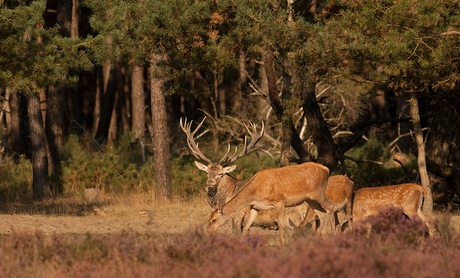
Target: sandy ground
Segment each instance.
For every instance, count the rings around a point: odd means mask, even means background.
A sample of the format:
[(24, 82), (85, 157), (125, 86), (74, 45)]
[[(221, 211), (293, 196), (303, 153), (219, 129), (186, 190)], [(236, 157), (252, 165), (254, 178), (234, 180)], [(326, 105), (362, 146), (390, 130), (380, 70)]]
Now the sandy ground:
[[(33, 232), (38, 229), (47, 235), (59, 234), (75, 238), (83, 237), (88, 233), (105, 235), (118, 233), (124, 230), (129, 229), (138, 233), (156, 235), (162, 239), (181, 235), (206, 225), (211, 209), (204, 198), (200, 198), (190, 201), (176, 202), (165, 205), (156, 205), (143, 202), (137, 204), (130, 201), (120, 205), (105, 206), (95, 204), (88, 212), (81, 216), (63, 216), (36, 214), (0, 214), (0, 234), (6, 236), (14, 232)], [(272, 229), (253, 227), (250, 233), (259, 233), (273, 238), (277, 238), (277, 231)], [(460, 216), (451, 216), (451, 228), (458, 232), (460, 225)], [(227, 223), (220, 232), (231, 233), (231, 223)]]

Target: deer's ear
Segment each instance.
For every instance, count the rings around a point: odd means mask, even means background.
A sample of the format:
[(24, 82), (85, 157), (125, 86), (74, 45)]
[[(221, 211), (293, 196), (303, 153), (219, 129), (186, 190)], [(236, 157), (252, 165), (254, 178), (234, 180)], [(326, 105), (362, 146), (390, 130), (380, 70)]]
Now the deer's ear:
[(234, 165), (226, 167), (223, 169), (223, 173), (229, 173), (235, 170), (237, 166), (238, 165)]
[(208, 167), (205, 165), (197, 161), (195, 161), (195, 166), (196, 164), (197, 168), (203, 171), (207, 172)]

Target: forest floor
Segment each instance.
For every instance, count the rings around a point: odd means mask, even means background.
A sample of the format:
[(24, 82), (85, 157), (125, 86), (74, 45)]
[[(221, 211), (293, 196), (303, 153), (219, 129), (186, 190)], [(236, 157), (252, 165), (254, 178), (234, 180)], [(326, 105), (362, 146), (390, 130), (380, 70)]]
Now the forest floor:
[[(104, 201), (91, 205), (81, 204), (80, 212), (74, 214), (37, 211), (35, 213), (29, 209), (24, 211), (1, 213), (0, 235), (7, 236), (13, 233), (28, 232), (32, 233), (39, 230), (46, 235), (58, 234), (73, 239), (84, 238), (88, 233), (102, 235), (117, 234), (124, 230), (130, 230), (141, 235), (150, 235), (162, 242), (175, 238), (205, 227), (212, 211), (205, 198), (201, 197), (186, 201), (177, 201), (167, 204), (157, 204), (150, 202), (141, 195), (126, 197), (118, 197), (115, 202), (112, 198), (111, 202)], [(269, 238), (269, 242), (278, 241), (278, 232), (273, 228), (251, 227), (250, 234), (260, 234)], [(451, 213), (451, 229), (460, 232), (460, 215)], [(231, 220), (221, 230), (221, 232), (231, 234)], [(52, 203), (55, 212), (56, 203)], [(61, 205), (69, 202), (64, 200)]]

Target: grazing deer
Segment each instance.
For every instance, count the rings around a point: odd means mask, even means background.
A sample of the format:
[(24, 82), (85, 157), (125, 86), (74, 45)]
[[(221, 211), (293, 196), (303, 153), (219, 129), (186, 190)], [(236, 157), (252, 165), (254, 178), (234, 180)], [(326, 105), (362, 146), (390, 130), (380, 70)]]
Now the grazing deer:
[[(342, 207), (337, 207), (337, 211), (334, 214), (334, 218), (330, 220), (335, 222), (330, 224), (337, 230), (339, 224), (338, 215), (337, 215), (339, 211), (344, 211), (348, 225), (351, 225), (352, 217), (352, 196), (353, 192), (354, 182), (349, 179), (346, 175), (337, 175), (329, 177), (325, 191), (326, 196), (328, 200), (337, 205), (342, 203)], [(312, 210), (309, 209), (305, 218), (301, 225), (297, 227), (290, 219), (290, 226), (294, 228), (294, 233), (299, 232), (303, 230), (304, 226), (314, 220), (317, 214)]]
[[(230, 143), (227, 152), (223, 158), (218, 163), (214, 163), (203, 154), (198, 147), (198, 143), (195, 142), (195, 135), (205, 121), (206, 116), (193, 132), (191, 132), (192, 121), (188, 123), (186, 118), (184, 122), (180, 118), (180, 126), (186, 135), (188, 145), (193, 155), (198, 159), (208, 164), (206, 165), (195, 160), (195, 165), (201, 170), (207, 173), (208, 178), (206, 184), (207, 200), (212, 209), (220, 208), (232, 198), (236, 195), (236, 193), (246, 184), (243, 180), (235, 178), (228, 174), (236, 169), (236, 165), (230, 165), (245, 155), (253, 151), (256, 144), (262, 137), (264, 133), (264, 123), (262, 122), (261, 132), (258, 134), (255, 124), (251, 124), (252, 133), (246, 125), (245, 126), (252, 139), (248, 146), (245, 136), (245, 140), (243, 150), (236, 156), (237, 148), (235, 148), (235, 153), (229, 157), (228, 155), (230, 151)], [(237, 235), (240, 231), (242, 221), (246, 213), (243, 211), (234, 219), (233, 226), (233, 233)], [(249, 208), (245, 211), (249, 213)]]
[(434, 229), (432, 219), (426, 215), (421, 210), (423, 200), (427, 193), (426, 189), (419, 185), (411, 183), (405, 183), (407, 184), (392, 185), (377, 187), (363, 188), (354, 192), (353, 203), (353, 222), (356, 223), (366, 218), (371, 215), (378, 214), (381, 209), (393, 206), (402, 210), (410, 219), (414, 219), (416, 216), (420, 217), (423, 222), (427, 227), (429, 235), (433, 235)]
[(277, 222), (279, 227), (280, 243), (284, 244), (283, 232), (285, 221), (285, 208), (299, 205), (306, 201), (309, 205), (316, 212), (320, 219), (323, 233), (325, 232), (326, 225), (330, 220), (332, 215), (339, 207), (343, 207), (343, 204), (335, 205), (326, 198), (325, 191), (329, 175), (329, 171), (327, 167), (313, 162), (308, 162), (299, 165), (295, 165), (272, 169), (263, 170), (254, 175), (248, 183), (227, 203), (220, 209), (215, 209), (211, 214), (207, 230), (209, 232), (214, 232), (231, 218), (243, 209), (249, 206), (251, 207), (248, 218), (244, 225), (243, 233), (247, 233), (252, 223), (257, 216), (260, 210), (276, 209), (277, 215)]

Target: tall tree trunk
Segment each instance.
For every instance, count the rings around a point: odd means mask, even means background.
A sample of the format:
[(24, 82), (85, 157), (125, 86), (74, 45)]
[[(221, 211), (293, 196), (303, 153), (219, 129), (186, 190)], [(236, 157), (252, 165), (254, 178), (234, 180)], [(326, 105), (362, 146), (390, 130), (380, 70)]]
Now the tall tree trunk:
[(327, 124), (324, 119), (317, 101), (314, 86), (310, 86), (310, 88), (304, 88), (303, 96), (303, 108), (307, 121), (307, 128), (312, 135), (313, 140), (317, 148), (318, 156), (316, 162), (328, 167), (331, 174), (338, 164), (338, 152)]
[[(309, 154), (306, 147), (303, 143), (298, 134), (292, 122), (283, 118), (284, 110), (281, 99), (278, 94), (279, 93), (276, 84), (276, 77), (274, 69), (274, 60), (272, 51), (267, 51), (263, 57), (268, 86), (269, 97), (270, 99), (271, 105), (275, 112), (280, 122), (281, 122), (289, 127), (285, 129), (282, 129), (286, 132), (290, 130), (291, 145), (298, 155), (301, 161), (304, 162), (309, 161)], [(283, 159), (284, 162), (286, 159)]]
[(163, 93), (164, 78), (159, 78), (152, 75), (158, 70), (159, 64), (160, 63), (165, 60), (165, 55), (153, 54), (152, 57), (150, 82), (151, 84), (151, 100), (152, 118), (154, 126), (154, 143), (155, 177), (156, 199), (162, 201), (168, 201), (172, 199), (171, 174), (171, 170), (170, 161), (171, 157), (170, 150), (170, 138), (166, 110), (166, 104), (165, 97)]
[(145, 138), (145, 99), (143, 67), (138, 65), (133, 68), (131, 79), (132, 85), (132, 94), (131, 92), (132, 100), (132, 131), (134, 131), (136, 135), (136, 138)]
[(123, 132), (125, 133), (131, 130), (129, 118), (130, 99), (128, 95), (129, 93), (129, 75), (125, 66), (119, 65), (118, 68), (118, 85), (119, 97), (117, 109), (119, 112), (122, 122)]
[(410, 106), (412, 121), (414, 126), (414, 130), (418, 153), (418, 166), (422, 185), (428, 192), (428, 196), (425, 197), (423, 208), (423, 211), (428, 214), (432, 213), (433, 204), (433, 200), (427, 169), (426, 165), (425, 150), (425, 146), (423, 140), (423, 135), (420, 121), (419, 108), (417, 96), (417, 93), (413, 91), (410, 94)]
[[(71, 94), (72, 90), (62, 86), (53, 88), (49, 88), (47, 96), (46, 109), (46, 117), (42, 118), (45, 123), (45, 131), (47, 143), (48, 160), (51, 178), (50, 188), (55, 195), (62, 194), (63, 192), (61, 156), (61, 152), (64, 142), (65, 125), (69, 126), (68, 122), (66, 122), (65, 107), (67, 103), (67, 96)], [(72, 33), (72, 26), (73, 4), (73, 0), (63, 0), (57, 2), (57, 7), (56, 22), (62, 27), (59, 31), (62, 36), (67, 37), (71, 37)]]
[(13, 153), (12, 155), (15, 163), (19, 163), (19, 159), (21, 154), (25, 154), (27, 158), (30, 158), (32, 154), (31, 153), (32, 151), (30, 147), (30, 133), (28, 117), (27, 108), (27, 101), (26, 97), (22, 95), (17, 92), (10, 92), (9, 104), (11, 113), (11, 134), (9, 140), (10, 147)]
[(61, 157), (62, 148), (64, 143), (64, 135), (65, 117), (64, 108), (66, 101), (65, 101), (67, 93), (65, 89), (60, 89), (50, 88), (48, 95), (47, 112), (45, 130), (46, 134), (49, 164), (50, 172), (51, 184), (50, 184), (52, 191), (55, 195), (62, 194), (63, 192), (62, 174)]
[(102, 66), (102, 83), (100, 105), (101, 103), (100, 111), (100, 115), (99, 120), (97, 126), (97, 131), (95, 136), (96, 140), (100, 141), (104, 141), (108, 137), (108, 133), (112, 116), (112, 113), (115, 102), (116, 94), (116, 72), (115, 67), (113, 67), (108, 63)]
[(30, 136), (32, 148), (33, 179), (33, 197), (35, 201), (40, 201), (52, 198), (52, 195), (49, 183), (48, 170), (48, 159), (46, 149), (46, 140), (42, 116), (40, 109), (40, 98), (38, 94), (35, 94), (27, 96), (28, 104), (28, 109), (30, 132)]
[(119, 93), (119, 89), (115, 91), (115, 95), (114, 104), (112, 110), (110, 114), (111, 115), (109, 127), (108, 132), (108, 141), (111, 142), (115, 141), (117, 137), (117, 117), (118, 119), (117, 110), (118, 103), (120, 100)]

